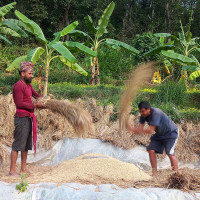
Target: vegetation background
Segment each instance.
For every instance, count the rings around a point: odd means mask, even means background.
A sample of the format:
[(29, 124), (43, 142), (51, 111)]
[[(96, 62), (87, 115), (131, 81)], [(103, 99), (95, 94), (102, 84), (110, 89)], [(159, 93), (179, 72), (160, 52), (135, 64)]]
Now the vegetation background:
[[(110, 120), (116, 120), (118, 112), (118, 107), (120, 96), (124, 88), (124, 84), (131, 70), (142, 62), (154, 60), (161, 60), (160, 55), (145, 56), (145, 52), (160, 46), (159, 38), (155, 37), (154, 33), (169, 33), (178, 37), (181, 30), (180, 25), (180, 21), (182, 22), (184, 31), (187, 32), (191, 12), (193, 12), (190, 29), (193, 38), (200, 38), (200, 1), (192, 0), (117, 0), (115, 8), (111, 17), (107, 28), (108, 32), (103, 38), (111, 38), (125, 42), (141, 52), (139, 55), (133, 55), (124, 51), (117, 51), (101, 46), (99, 50), (99, 61), (101, 85), (93, 86), (89, 86), (90, 77), (90, 68), (86, 63), (85, 57), (80, 53), (75, 54), (84, 69), (88, 72), (89, 75), (85, 77), (80, 75), (66, 67), (55, 59), (51, 65), (49, 79), (49, 93), (53, 94), (56, 98), (67, 98), (73, 100), (80, 97), (84, 99), (91, 98), (97, 99), (98, 103), (103, 105), (114, 104), (115, 108), (115, 112)], [(14, 10), (6, 14), (6, 18), (16, 18), (13, 11), (17, 9), (29, 18), (35, 21), (43, 30), (48, 40), (52, 40), (53, 33), (61, 30), (68, 25), (77, 20), (79, 21), (78, 30), (87, 31), (83, 18), (89, 14), (96, 23), (111, 0), (45, 0), (41, 1), (37, 0), (16, 0), (17, 4)], [(181, 122), (181, 120), (189, 120), (197, 123), (200, 118), (200, 103), (199, 78), (195, 79), (187, 84), (181, 80), (181, 68), (179, 63), (175, 63), (168, 79), (158, 84), (152, 84), (145, 88), (141, 88), (136, 102), (134, 102), (132, 112), (137, 114), (137, 103), (141, 100), (148, 100), (153, 106), (161, 108), (177, 122)], [(12, 91), (13, 84), (19, 79), (18, 71), (9, 73), (5, 70), (11, 62), (16, 58), (25, 54), (32, 48), (39, 46), (38, 41), (33, 37), (30, 34), (28, 38), (23, 38), (7, 37), (12, 42), (11, 46), (1, 41), (0, 48), (0, 94), (6, 94)], [(165, 68), (159, 68), (160, 74), (163, 81), (166, 77)], [(1, 0), (0, 7), (12, 2), (12, 0)], [(200, 57), (198, 51), (194, 54), (199, 61)], [(35, 73), (36, 77), (40, 67), (38, 64)], [(37, 82), (32, 82), (36, 90), (37, 90)], [(62, 40), (71, 40), (68, 36)], [(80, 42), (85, 41), (81, 37)], [(199, 45), (198, 39), (195, 45)]]

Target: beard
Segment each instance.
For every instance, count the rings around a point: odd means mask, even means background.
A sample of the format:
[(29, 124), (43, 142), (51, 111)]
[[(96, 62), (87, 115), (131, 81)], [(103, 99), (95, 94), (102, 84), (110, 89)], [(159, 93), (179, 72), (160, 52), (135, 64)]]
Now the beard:
[(32, 82), (32, 78), (28, 78), (24, 77), (24, 81), (28, 84), (30, 84)]

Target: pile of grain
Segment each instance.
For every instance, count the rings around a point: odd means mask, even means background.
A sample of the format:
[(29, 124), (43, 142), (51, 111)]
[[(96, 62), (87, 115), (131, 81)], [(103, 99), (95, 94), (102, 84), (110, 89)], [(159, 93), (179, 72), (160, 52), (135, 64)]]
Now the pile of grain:
[(52, 182), (61, 183), (72, 182), (76, 182), (84, 184), (92, 184), (96, 185), (101, 184), (115, 184), (122, 187), (130, 186), (132, 184), (137, 181), (146, 181), (152, 178), (147, 174), (132, 164), (123, 162), (113, 158), (107, 156), (102, 154), (90, 153), (91, 154), (86, 154), (76, 158), (63, 162), (57, 166), (53, 168), (49, 173), (49, 171), (43, 174), (36, 178), (31, 178), (32, 182), (37, 182), (38, 177), (40, 182)]
[[(168, 188), (180, 189), (186, 191), (192, 190), (199, 191), (200, 189), (200, 170), (194, 169), (184, 168), (179, 170), (179, 176), (175, 175), (173, 171), (169, 169), (159, 170), (157, 178), (138, 179), (138, 181), (132, 180), (123, 179), (115, 181), (112, 182), (123, 188), (130, 188), (128, 187), (141, 188), (153, 187)], [(34, 164), (27, 164), (27, 168), (32, 174), (28, 176), (28, 184), (36, 184), (42, 182), (52, 182), (52, 180), (57, 181), (58, 185), (62, 182), (56, 178), (51, 179), (51, 176), (53, 176), (53, 173), (60, 174), (59, 177), (65, 180), (63, 183), (68, 181), (75, 182), (71, 179), (70, 173), (68, 173), (68, 169), (65, 169), (66, 164), (62, 163), (55, 168), (47, 166), (41, 166)], [(9, 183), (20, 183), (20, 177), (16, 178), (8, 176), (9, 171), (9, 167), (6, 165), (0, 165), (0, 173), (1, 181)], [(89, 181), (86, 179), (80, 179), (73, 174), (74, 180), (79, 181), (79, 183), (88, 184), (92, 183), (96, 185), (103, 183), (108, 183), (106, 184), (113, 183), (109, 180), (111, 179), (107, 180), (101, 178), (101, 181), (95, 180), (100, 177), (89, 176), (88, 174), (89, 172), (83, 169), (86, 175), (89, 179)], [(90, 154), (88, 155), (84, 155), (78, 158), (80, 159), (86, 157), (86, 159), (81, 160), (90, 160), (88, 159), (94, 160), (99, 158), (87, 158), (88, 157), (96, 157), (100, 156), (102, 160), (107, 159), (105, 155), (97, 154)], [(16, 170), (19, 173), (21, 165), (17, 163)], [(75, 159), (73, 159), (69, 162), (75, 162)], [(80, 176), (80, 171), (76, 174)], [(134, 172), (133, 176), (139, 171)], [(145, 173), (140, 170), (139, 173)], [(151, 174), (151, 172), (146, 172), (147, 174)], [(69, 170), (70, 172), (74, 171), (76, 170)], [(106, 169), (106, 171), (111, 171), (107, 169)], [(61, 169), (63, 171), (57, 171)], [(101, 173), (103, 174), (108, 172)]]

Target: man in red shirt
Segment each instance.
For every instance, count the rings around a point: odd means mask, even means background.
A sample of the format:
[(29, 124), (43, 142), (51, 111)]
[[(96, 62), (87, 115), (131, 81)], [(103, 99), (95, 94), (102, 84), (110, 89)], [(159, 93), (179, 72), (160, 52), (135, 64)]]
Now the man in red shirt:
[[(34, 112), (34, 108), (45, 108), (44, 104), (38, 103), (39, 104), (34, 104), (31, 97), (38, 98), (40, 97), (35, 91), (32, 87), (31, 83), (33, 76), (33, 66), (34, 66), (32, 62), (21, 62), (19, 73), (21, 78), (17, 83), (16, 82), (13, 88), (13, 97), (16, 107), (16, 112), (14, 122), (15, 126), (14, 135), (14, 141), (12, 147), (11, 158), (11, 162), (9, 175), (14, 176), (20, 176), (15, 172), (15, 168), (18, 155), (18, 151), (21, 151), (21, 167), (20, 174), (22, 174), (27, 171), (26, 170), (26, 162), (27, 158), (28, 150), (32, 150), (32, 119), (34, 120), (35, 119)], [(35, 146), (36, 144), (37, 134), (36, 136), (35, 134)]]

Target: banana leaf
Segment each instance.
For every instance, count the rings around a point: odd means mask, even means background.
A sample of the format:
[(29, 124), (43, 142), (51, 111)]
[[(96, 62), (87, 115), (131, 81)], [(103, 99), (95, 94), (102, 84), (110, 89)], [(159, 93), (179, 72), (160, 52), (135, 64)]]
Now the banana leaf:
[(77, 64), (79, 63), (72, 63), (64, 57), (61, 56), (59, 57), (62, 62), (67, 66), (71, 68), (75, 71), (85, 76), (89, 75), (88, 74), (80, 65)]
[(53, 43), (52, 47), (65, 58), (71, 62), (74, 63), (76, 62), (76, 59), (71, 53), (61, 42), (58, 42), (54, 44)]
[(27, 61), (27, 56), (25, 55), (26, 56), (21, 56), (17, 58), (10, 64), (6, 70), (8, 71), (12, 71), (16, 69), (19, 69), (20, 67), (21, 62)]
[(20, 23), (21, 25), (23, 24), (19, 22), (21, 21), (14, 19), (5, 19), (4, 21), (3, 19), (2, 25), (7, 26), (16, 32), (20, 35), (26, 38), (29, 36), (23, 31), (24, 30), (20, 27)]
[(40, 58), (40, 57), (45, 51), (42, 47), (38, 47), (30, 51), (29, 52), (27, 55), (27, 60), (30, 61), (35, 64)]
[(0, 27), (0, 34), (3, 34), (12, 36), (17, 37), (21, 37), (18, 33), (11, 29), (6, 27)]
[(175, 48), (175, 46), (173, 45), (166, 45), (158, 47), (152, 49), (149, 51), (145, 53), (143, 54), (147, 56), (148, 56), (160, 53), (162, 50), (170, 50)]
[(0, 39), (4, 40), (6, 43), (11, 44), (12, 44), (9, 40), (0, 34)]
[(134, 54), (139, 54), (140, 52), (138, 50), (131, 46), (123, 42), (112, 39), (106, 39), (106, 43), (105, 44), (115, 45), (120, 47), (124, 49), (124, 50)]
[(153, 36), (160, 37), (170, 37), (172, 35), (168, 33), (156, 33), (152, 35), (155, 35)]
[(80, 43), (71, 41), (68, 41), (62, 44), (66, 45), (65, 46), (77, 49), (78, 50), (85, 54), (93, 57), (97, 56), (97, 53), (91, 50), (91, 49), (84, 45)]
[(200, 76), (200, 69), (190, 74), (189, 79), (190, 80), (194, 80)]
[(86, 25), (88, 29), (91, 34), (96, 34), (97, 33), (97, 29), (95, 28), (94, 23), (92, 19), (88, 14), (86, 17), (84, 17)]
[(188, 57), (181, 54), (169, 51), (161, 51), (161, 54), (166, 57), (170, 59), (175, 61), (184, 63), (190, 65), (196, 65), (196, 61), (195, 61), (192, 59)]
[(2, 7), (0, 7), (0, 19), (2, 17), (6, 14), (12, 9), (15, 8), (12, 6), (16, 5), (16, 2), (15, 2), (8, 4)]
[(70, 36), (82, 37), (86, 37), (90, 36), (86, 33), (82, 31), (78, 30), (74, 30), (69, 33)]
[(98, 37), (100, 37), (106, 32), (106, 28), (108, 24), (111, 14), (112, 15), (115, 5), (115, 3), (113, 2), (111, 2), (104, 11), (104, 12), (98, 22), (97, 33)]
[(16, 10), (15, 13), (15, 15), (28, 27), (27, 31), (28, 29), (36, 38), (38, 40), (44, 44), (47, 44), (47, 41), (41, 29), (38, 24), (37, 24), (33, 21), (29, 19), (24, 15), (20, 12)]

